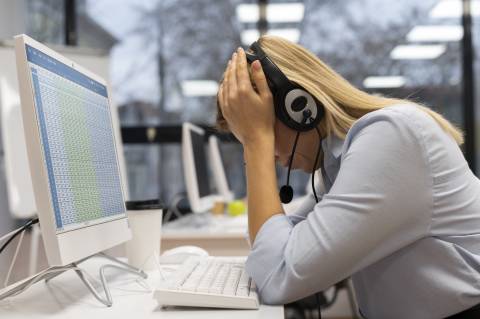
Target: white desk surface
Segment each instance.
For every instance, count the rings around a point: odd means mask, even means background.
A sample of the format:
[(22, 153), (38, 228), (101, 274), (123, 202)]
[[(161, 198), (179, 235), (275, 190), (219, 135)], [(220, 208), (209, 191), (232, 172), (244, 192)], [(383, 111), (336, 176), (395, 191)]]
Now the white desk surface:
[(186, 245), (191, 245), (198, 246), (208, 251), (209, 254), (215, 256), (248, 256), (250, 248), (247, 238), (248, 222), (246, 214), (236, 217), (232, 217), (224, 215), (219, 216), (208, 213), (201, 213), (199, 214), (188, 214), (174, 221), (162, 225), (162, 234), (161, 249), (164, 251), (176, 247)]
[(162, 226), (162, 239), (170, 239), (183, 238), (187, 236), (190, 238), (238, 238), (245, 239), (248, 227), (246, 214), (236, 217), (232, 217), (224, 215), (216, 216), (210, 213), (206, 213), (194, 214), (192, 213), (174, 221), (167, 223)]
[[(31, 318), (68, 319), (94, 319), (98, 318), (107, 319), (140, 318), (144, 319), (155, 318), (180, 318), (184, 319), (195, 318), (221, 319), (258, 318), (284, 318), (283, 306), (268, 306), (262, 305), (259, 310), (230, 310), (194, 308), (181, 308), (177, 307), (161, 308), (157, 303), (147, 285), (154, 287), (159, 275), (157, 271), (149, 272), (149, 278), (145, 281), (129, 274), (110, 269), (106, 274), (113, 300), (113, 307), (107, 307), (98, 302), (87, 289), (76, 274), (71, 270), (60, 275), (47, 283), (43, 281), (37, 283), (23, 293), (11, 298), (0, 301), (0, 318), (19, 319)], [(98, 278), (98, 268), (104, 263), (111, 263), (107, 260), (95, 257), (79, 265), (96, 278)]]

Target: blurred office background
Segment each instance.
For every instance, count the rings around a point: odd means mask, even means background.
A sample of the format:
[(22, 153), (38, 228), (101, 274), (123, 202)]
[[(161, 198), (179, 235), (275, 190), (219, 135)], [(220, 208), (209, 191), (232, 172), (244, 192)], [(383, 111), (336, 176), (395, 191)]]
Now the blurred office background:
[[(474, 116), (474, 112), (465, 112), (465, 104), (471, 102), (464, 94), (463, 84), (466, 80), (464, 61), (474, 69), (473, 76), (480, 73), (476, 54), (463, 43), (462, 0), (387, 1), (383, 0), (358, 0), (344, 1), (324, 0), (288, 1), (140, 0), (16, 0), (0, 0), (0, 38), (7, 46), (14, 34), (26, 33), (38, 40), (49, 44), (74, 46), (78, 50), (90, 50), (109, 59), (109, 77), (121, 122), (131, 199), (159, 198), (168, 203), (174, 195), (184, 191), (180, 141), (180, 125), (184, 120), (212, 127), (215, 119), (215, 96), (219, 79), (233, 50), (240, 45), (246, 46), (264, 32), (283, 36), (308, 48), (355, 85), (371, 92), (420, 101), (439, 111), (459, 126), (465, 128), (468, 120)], [(222, 144), (223, 155), (229, 182), (237, 197), (245, 196), (242, 150), (238, 143), (227, 142)], [(475, 19), (480, 12), (480, 2), (472, 0), (473, 46), (478, 46), (480, 30)], [(304, 193), (308, 175), (298, 172), (293, 177), (297, 195)], [(479, 129), (467, 132), (467, 140), (472, 142)], [(3, 199), (0, 210), (8, 209)], [(279, 180), (285, 176), (279, 167)], [(467, 154), (474, 161), (474, 154)], [(258, 10), (265, 5), (267, 10)]]
[[(480, 72), (475, 48), (479, 45), (480, 30), (476, 18), (480, 13), (480, 1), (471, 0), (472, 33), (469, 32), (469, 20), (462, 20), (462, 0), (391, 1), (379, 0), (357, 0), (343, 1), (325, 0), (287, 1), (149, 0), (0, 0), (0, 41), (8, 48), (14, 34), (25, 33), (44, 43), (104, 56), (108, 62), (108, 75), (121, 123), (131, 199), (161, 198), (166, 204), (177, 194), (185, 191), (181, 164), (180, 125), (184, 120), (207, 126), (215, 125), (215, 97), (219, 79), (233, 50), (240, 45), (247, 46), (264, 32), (283, 36), (308, 48), (355, 85), (368, 91), (422, 102), (440, 112), (467, 132), (466, 156), (475, 169), (479, 127), (474, 112), (479, 104), (472, 97), (480, 81), (472, 81)], [(241, 146), (227, 136), (222, 144), (222, 153), (230, 185), (238, 198), (246, 195)], [(8, 216), (5, 177), (2, 171), (0, 187), (0, 216)], [(297, 196), (304, 193), (308, 175), (297, 171), (292, 178)], [(279, 179), (285, 180), (284, 170), (279, 167)], [(473, 48), (468, 41), (473, 39)]]

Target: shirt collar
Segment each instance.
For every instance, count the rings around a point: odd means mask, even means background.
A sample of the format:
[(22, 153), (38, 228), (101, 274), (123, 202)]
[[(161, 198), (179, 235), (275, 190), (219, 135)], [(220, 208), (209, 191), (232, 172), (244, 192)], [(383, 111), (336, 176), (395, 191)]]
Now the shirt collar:
[(327, 137), (322, 140), (322, 147), (324, 154), (328, 154), (332, 155), (335, 159), (339, 159), (342, 153), (343, 146), (344, 142), (344, 140), (338, 137), (334, 134), (329, 134)]

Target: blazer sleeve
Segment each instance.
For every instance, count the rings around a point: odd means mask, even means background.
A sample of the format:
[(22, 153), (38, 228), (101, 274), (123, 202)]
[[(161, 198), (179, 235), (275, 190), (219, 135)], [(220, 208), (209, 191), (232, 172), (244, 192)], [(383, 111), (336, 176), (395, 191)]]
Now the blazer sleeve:
[(304, 219), (296, 223), (289, 217), (282, 214), (274, 215), (264, 223), (258, 233), (246, 263), (246, 270), (256, 283), (263, 302), (269, 304), (284, 304), (326, 289), (332, 285), (422, 237), (427, 233), (430, 226), (432, 208), (431, 181), (426, 153), (421, 138), (403, 114), (396, 117), (378, 117), (352, 127), (346, 140), (339, 172), (331, 189)]

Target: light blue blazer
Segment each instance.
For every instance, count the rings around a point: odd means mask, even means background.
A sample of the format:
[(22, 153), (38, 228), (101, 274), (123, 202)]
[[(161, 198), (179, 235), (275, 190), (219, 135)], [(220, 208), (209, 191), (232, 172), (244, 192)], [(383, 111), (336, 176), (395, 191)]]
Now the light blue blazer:
[(311, 195), (293, 215), (276, 214), (266, 221), (259, 231), (246, 264), (246, 269), (257, 284), (261, 298), (268, 304), (281, 304), (293, 301), (328, 288), (340, 280), (352, 276), (360, 311), (369, 319), (442, 318), (459, 312), (480, 303), (480, 182), (470, 170), (461, 151), (454, 141), (430, 116), (412, 104), (391, 106), (368, 114), (359, 119), (348, 132), (345, 141), (332, 137), (322, 140), (324, 159), (323, 179), (326, 190), (317, 205)]

